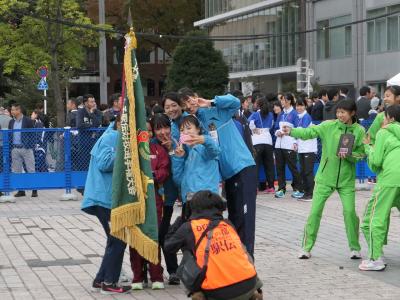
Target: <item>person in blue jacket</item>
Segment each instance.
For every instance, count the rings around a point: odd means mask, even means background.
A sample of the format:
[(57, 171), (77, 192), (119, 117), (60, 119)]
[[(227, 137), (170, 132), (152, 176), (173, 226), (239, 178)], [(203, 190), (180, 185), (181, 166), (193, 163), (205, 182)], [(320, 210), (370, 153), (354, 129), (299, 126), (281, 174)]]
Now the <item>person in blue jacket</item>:
[(249, 118), (250, 128), (252, 131), (252, 140), (256, 153), (256, 161), (258, 170), (263, 165), (268, 185), (264, 192), (266, 193), (275, 194), (274, 182), (275, 176), (274, 164), (273, 143), (270, 129), (273, 127), (274, 119), (273, 113), (269, 111), (269, 103), (265, 97), (262, 97), (257, 100), (258, 111), (253, 113)]
[[(180, 145), (175, 149), (175, 153), (172, 157), (172, 171), (174, 180), (181, 189), (182, 201), (185, 203), (190, 200), (193, 194), (201, 190), (209, 190), (219, 194), (219, 188), (220, 176), (218, 162), (218, 157), (220, 153), (220, 149), (216, 142), (208, 135), (203, 135), (201, 126), (199, 121), (194, 115), (189, 115), (184, 118), (181, 124), (181, 130)], [(185, 210), (185, 217), (187, 215)]]
[(181, 102), (179, 98), (179, 94), (175, 92), (168, 92), (163, 96), (162, 103), (165, 113), (171, 121), (171, 130), (172, 142), (171, 149), (177, 146), (174, 140), (179, 142), (180, 134), (180, 126), (182, 121), (184, 117), (188, 115), (187, 113), (183, 111), (181, 106)]
[(237, 230), (242, 242), (252, 256), (254, 252), (255, 226), (255, 215), (258, 177), (254, 159), (234, 123), (232, 117), (241, 107), (239, 99), (229, 94), (222, 96), (217, 96), (212, 100), (207, 100), (199, 97), (193, 92), (187, 89), (184, 93), (181, 93), (180, 98), (182, 102), (188, 112), (197, 116), (204, 130), (207, 131), (212, 138), (219, 143), (221, 150), (219, 157), (219, 165), (222, 178), (225, 182), (225, 187), (229, 219), (234, 225)]
[(104, 256), (99, 270), (92, 284), (92, 291), (99, 291), (103, 294), (127, 293), (132, 287), (118, 286), (118, 282), (121, 272), (124, 253), (126, 246), (124, 242), (110, 235), (110, 228), (109, 224), (110, 220), (112, 200), (112, 179), (113, 167), (116, 154), (116, 148), (119, 133), (117, 129), (120, 123), (120, 116), (116, 121), (112, 123), (95, 144), (90, 152), (91, 156), (88, 173), (85, 185), (84, 197), (80, 208), (85, 212), (98, 218), (107, 236), (107, 242)]
[(275, 154), (278, 183), (278, 190), (275, 194), (275, 198), (283, 198), (286, 193), (286, 180), (285, 167), (288, 166), (293, 178), (292, 183), (293, 192), (292, 197), (295, 198), (302, 198), (304, 194), (303, 192), (302, 181), (297, 165), (297, 140), (289, 136), (285, 136), (282, 132), (282, 128), (286, 126), (293, 128), (297, 127), (299, 120), (297, 112), (294, 108), (295, 103), (294, 94), (288, 93), (279, 99), (280, 100), (283, 110), (278, 117), (276, 121), (279, 125), (279, 129), (274, 133), (277, 137), (275, 144)]

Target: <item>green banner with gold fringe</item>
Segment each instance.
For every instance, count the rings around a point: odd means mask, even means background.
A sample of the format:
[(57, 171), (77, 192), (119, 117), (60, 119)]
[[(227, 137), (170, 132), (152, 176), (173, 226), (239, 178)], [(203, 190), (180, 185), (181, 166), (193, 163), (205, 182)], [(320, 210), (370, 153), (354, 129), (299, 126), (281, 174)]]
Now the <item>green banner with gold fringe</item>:
[(114, 164), (112, 194), (111, 229), (111, 234), (124, 241), (130, 246), (137, 250), (139, 254), (147, 260), (155, 264), (158, 262), (158, 229), (154, 187), (150, 161), (149, 138), (146, 125), (146, 117), (144, 97), (135, 52), (137, 45), (135, 34), (132, 29), (125, 37), (126, 41), (125, 47), (124, 64), (125, 86), (126, 93), (121, 118), (121, 134), (118, 142), (116, 158)]

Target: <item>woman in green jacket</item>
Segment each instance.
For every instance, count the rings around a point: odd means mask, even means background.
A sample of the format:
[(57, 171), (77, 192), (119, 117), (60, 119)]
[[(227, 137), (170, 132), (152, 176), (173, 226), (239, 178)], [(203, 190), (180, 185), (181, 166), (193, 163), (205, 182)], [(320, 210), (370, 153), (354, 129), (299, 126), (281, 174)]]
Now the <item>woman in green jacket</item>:
[(368, 156), (368, 164), (372, 171), (377, 172), (377, 184), (374, 189), (374, 192), (366, 208), (363, 221), (361, 227), (368, 245), (368, 259), (363, 261), (359, 266), (359, 270), (370, 271), (379, 271), (385, 269), (386, 266), (382, 258), (382, 249), (385, 242), (388, 230), (390, 217), (390, 212), (392, 207), (399, 207), (400, 201), (400, 159), (399, 161), (400, 153), (400, 106), (396, 105), (388, 107), (385, 113), (385, 120), (384, 125), (381, 130), (377, 133), (374, 147), (370, 144), (370, 138), (366, 138), (366, 152)]
[[(386, 107), (390, 107), (391, 106), (400, 104), (400, 86), (390, 86), (386, 88), (384, 95), (384, 103)], [(380, 112), (376, 117), (374, 121), (371, 125), (368, 131), (368, 135), (369, 135), (371, 140), (371, 144), (375, 144), (375, 141), (377, 133), (381, 128), (384, 121), (385, 116), (385, 112)]]
[[(364, 157), (364, 148), (363, 141), (365, 134), (363, 127), (356, 122), (356, 105), (354, 101), (350, 100), (345, 100), (338, 103), (336, 110), (337, 120), (326, 121), (317, 126), (312, 126), (308, 128), (294, 128), (296, 129), (285, 128), (285, 133), (304, 140), (316, 138), (320, 138), (322, 143), (322, 156), (320, 162), (320, 166), (316, 175), (315, 182), (316, 183), (313, 196), (311, 211), (304, 229), (304, 235), (302, 243), (302, 251), (299, 256), (300, 259), (307, 259), (311, 257), (310, 252), (314, 245), (316, 240), (325, 203), (335, 190), (338, 192), (343, 206), (343, 212), (346, 231), (352, 259), (360, 259), (359, 228), (359, 219), (356, 213), (355, 206), (355, 191), (356, 161)], [(354, 142), (351, 153), (338, 153), (338, 147), (342, 134), (352, 134), (354, 137)]]

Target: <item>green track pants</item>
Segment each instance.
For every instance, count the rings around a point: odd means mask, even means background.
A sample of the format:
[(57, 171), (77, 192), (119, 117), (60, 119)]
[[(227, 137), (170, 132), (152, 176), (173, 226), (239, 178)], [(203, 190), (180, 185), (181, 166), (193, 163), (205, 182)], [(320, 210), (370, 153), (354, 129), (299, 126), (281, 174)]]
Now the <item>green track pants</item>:
[(362, 230), (368, 245), (368, 255), (370, 259), (377, 260), (382, 254), (383, 245), (385, 245), (387, 241), (387, 236), (389, 227), (391, 207), (399, 207), (400, 191), (400, 187), (380, 187), (378, 184), (375, 188), (372, 196), (366, 207), (363, 220), (361, 227)]
[(314, 190), (310, 215), (305, 226), (302, 246), (305, 251), (309, 252), (314, 246), (317, 236), (323, 211), (326, 201), (336, 189), (338, 192), (342, 203), (346, 233), (350, 250), (354, 250), (359, 251), (361, 248), (359, 242), (359, 219), (356, 214), (355, 205), (355, 187), (345, 187), (337, 189), (324, 185), (316, 184)]

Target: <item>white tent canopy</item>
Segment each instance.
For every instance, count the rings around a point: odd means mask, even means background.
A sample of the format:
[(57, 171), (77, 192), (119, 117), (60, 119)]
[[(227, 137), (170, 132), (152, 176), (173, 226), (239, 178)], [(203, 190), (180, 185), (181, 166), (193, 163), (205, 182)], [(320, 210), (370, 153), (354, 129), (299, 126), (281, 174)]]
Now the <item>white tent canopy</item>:
[(400, 73), (398, 74), (387, 81), (387, 86), (392, 86), (396, 85), (400, 86)]

